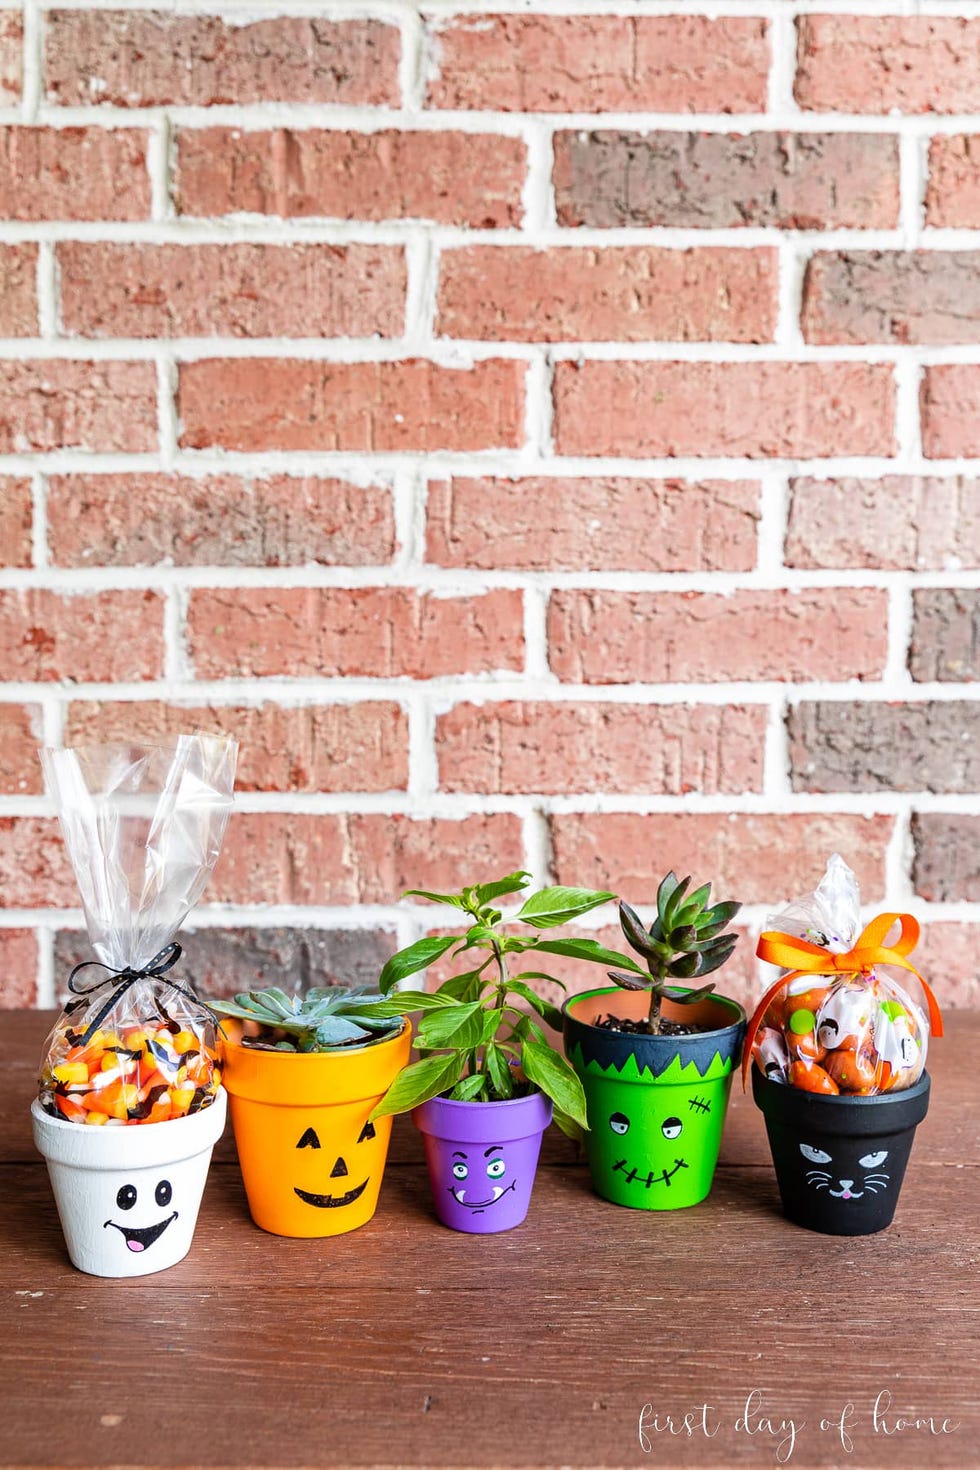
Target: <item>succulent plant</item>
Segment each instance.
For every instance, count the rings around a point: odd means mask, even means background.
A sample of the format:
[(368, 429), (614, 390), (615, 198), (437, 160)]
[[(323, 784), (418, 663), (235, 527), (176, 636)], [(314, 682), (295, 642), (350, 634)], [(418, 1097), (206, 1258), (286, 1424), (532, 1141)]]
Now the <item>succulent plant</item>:
[(669, 980), (691, 980), (717, 970), (730, 957), (737, 942), (737, 934), (723, 931), (742, 907), (738, 901), (723, 901), (709, 907), (711, 886), (709, 882), (689, 893), (690, 877), (679, 880), (672, 871), (662, 880), (657, 893), (657, 915), (649, 931), (629, 904), (619, 901), (620, 926), (629, 945), (645, 962), (649, 976), (609, 971), (609, 977), (626, 990), (649, 990), (650, 999), (647, 1023), (651, 1034), (661, 1033), (661, 1004), (665, 996), (679, 1005), (690, 1005), (705, 998), (715, 989), (714, 982), (693, 990), (671, 988)]
[(351, 988), (339, 987), (311, 988), (305, 996), (289, 995), (277, 988), (240, 993), (231, 1000), (210, 1000), (209, 1005), (220, 1014), (256, 1024), (262, 1029), (256, 1034), (245, 1033), (242, 1039), (244, 1045), (285, 1051), (320, 1052), (351, 1045), (362, 1045), (396, 1034), (403, 1023), (396, 1017), (373, 1015), (371, 1009), (381, 999), (377, 993), (368, 993), (365, 987)]

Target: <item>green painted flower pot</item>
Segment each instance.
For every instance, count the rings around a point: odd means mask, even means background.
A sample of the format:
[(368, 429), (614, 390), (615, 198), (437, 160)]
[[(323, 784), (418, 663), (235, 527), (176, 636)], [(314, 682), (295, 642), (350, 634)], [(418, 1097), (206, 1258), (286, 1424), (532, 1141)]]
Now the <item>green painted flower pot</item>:
[(594, 1023), (608, 1014), (638, 1020), (647, 1015), (647, 994), (606, 987), (572, 997), (563, 1006), (565, 1050), (585, 1089), (589, 1127), (585, 1143), (594, 1188), (601, 1197), (630, 1209), (669, 1210), (694, 1206), (709, 1194), (717, 1161), (733, 1072), (738, 1068), (746, 1026), (746, 1013), (736, 1001), (715, 994), (691, 1006), (663, 1005), (664, 1018), (712, 1026), (712, 1030), (682, 1037), (625, 1034), (604, 1029)]

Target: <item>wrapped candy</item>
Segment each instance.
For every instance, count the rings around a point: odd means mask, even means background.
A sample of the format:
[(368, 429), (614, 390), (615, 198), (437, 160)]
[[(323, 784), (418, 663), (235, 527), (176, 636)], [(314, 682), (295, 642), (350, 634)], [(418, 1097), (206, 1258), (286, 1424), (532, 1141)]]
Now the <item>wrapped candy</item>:
[(224, 737), (181, 735), (161, 745), (115, 744), (42, 751), (41, 758), (81, 895), (88, 931), (97, 958), (74, 967), (68, 983), (72, 995), (47, 1040), (40, 1073), (39, 1100), (47, 1112), (72, 1122), (99, 1126), (166, 1122), (202, 1110), (214, 1100), (220, 1082), (216, 1018), (171, 972), (181, 952), (173, 937), (203, 891), (217, 860), (232, 802), (237, 743)]
[[(783, 967), (787, 973), (766, 992), (748, 1027), (742, 1072), (752, 1060), (765, 1078), (818, 1094), (867, 1096), (911, 1088), (925, 1070), (929, 1034), (942, 1035), (942, 1019), (932, 991), (907, 958), (917, 942), (920, 927), (910, 914), (881, 914), (862, 931), (858, 883), (849, 867), (835, 853), (818, 888), (771, 918), (771, 928), (759, 938), (758, 956)], [(925, 998), (925, 1010), (904, 985), (885, 972), (889, 966), (905, 970), (918, 980)], [(896, 924), (900, 935), (891, 945), (885, 943)]]

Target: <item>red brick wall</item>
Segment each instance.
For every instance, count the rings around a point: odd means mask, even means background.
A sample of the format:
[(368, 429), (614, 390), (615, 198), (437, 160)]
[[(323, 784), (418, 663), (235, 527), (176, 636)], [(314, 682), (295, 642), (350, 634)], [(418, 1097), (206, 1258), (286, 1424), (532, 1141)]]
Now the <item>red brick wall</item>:
[(190, 974), (228, 991), (271, 978), (373, 977), (384, 954), (422, 931), (429, 914), (396, 901), (402, 887), (449, 885), (524, 865), (540, 880), (606, 884), (645, 906), (668, 865), (709, 875), (746, 901), (746, 938), (729, 983), (747, 995), (757, 982), (751, 944), (769, 909), (813, 884), (833, 848), (858, 868), (868, 905), (913, 908), (926, 923), (922, 960), (948, 1005), (976, 1002), (980, 873), (980, 269), (980, 16), (975, 5), (814, 4), (782, 0), (500, 3), (255, 3), (216, 13), (0, 2), (0, 1005), (51, 1003), (84, 945), (72, 878), (40, 783), (35, 744), (202, 726), (240, 734), (240, 810), (188, 945)]

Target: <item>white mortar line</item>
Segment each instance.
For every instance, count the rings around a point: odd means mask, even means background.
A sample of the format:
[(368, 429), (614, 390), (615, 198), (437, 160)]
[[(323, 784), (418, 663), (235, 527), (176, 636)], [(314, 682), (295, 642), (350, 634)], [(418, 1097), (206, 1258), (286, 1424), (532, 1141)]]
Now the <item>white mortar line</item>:
[[(423, 17), (415, 4), (398, 8), (401, 32), (401, 53), (399, 69), (399, 83), (402, 102), (406, 115), (413, 116), (421, 111), (424, 101), (426, 36)], [(334, 8), (331, 4), (330, 13), (331, 19), (335, 19)]]
[(47, 487), (44, 475), (37, 473), (31, 476), (32, 522), (31, 538), (32, 542), (32, 565), (35, 570), (46, 570), (49, 564), (47, 517)]
[(912, 881), (912, 866), (914, 850), (910, 824), (910, 807), (897, 814), (891, 837), (885, 851), (886, 890), (893, 902), (902, 910), (906, 910), (915, 904), (916, 898)]
[[(423, 692), (419, 691), (403, 700), (409, 716), (408, 802), (421, 804), (429, 810), (439, 785), (437, 758), (435, 748), (435, 717), (433, 703)], [(391, 798), (384, 800), (384, 810), (391, 810)]]
[(60, 328), (58, 303), (59, 299), (59, 284), (54, 244), (50, 241), (40, 241), (38, 245), (36, 280), (39, 336), (51, 343), (57, 338)]
[[(405, 335), (399, 355), (432, 355), (439, 267), (438, 252), (432, 239), (427, 233), (417, 230), (406, 240), (406, 262), (408, 281), (406, 294)], [(387, 344), (377, 343), (380, 348)]]
[(927, 158), (928, 138), (917, 132), (902, 132), (899, 142), (900, 174), (900, 219), (903, 242), (906, 248), (913, 249), (920, 245), (924, 224), (924, 200), (928, 169)]
[(42, 1008), (54, 1007), (57, 1003), (58, 987), (54, 971), (54, 935), (50, 926), (42, 923), (36, 928), (36, 939), (38, 959), (37, 980), (37, 1007)]
[(149, 177), (151, 197), (151, 218), (157, 222), (167, 221), (174, 216), (170, 193), (171, 161), (172, 144), (170, 123), (165, 116), (158, 119), (151, 128), (147, 136), (146, 163)]
[(41, 105), (43, 82), (43, 27), (42, 12), (37, 0), (23, 0), (23, 36), (21, 104), (17, 120), (29, 125), (37, 122)]
[(170, 686), (190, 677), (192, 673), (185, 640), (185, 627), (187, 607), (187, 593), (178, 586), (171, 585), (165, 588), (163, 620), (164, 662), (164, 682)]
[(523, 595), (523, 627), (525, 651), (525, 677), (532, 685), (544, 687), (552, 684), (554, 680), (549, 667), (547, 630), (548, 592), (543, 588), (527, 587)]
[(768, 112), (780, 115), (792, 115), (799, 112), (794, 95), (794, 86), (796, 67), (796, 31), (792, 9), (784, 5), (769, 12), (769, 30), (771, 53), (771, 63), (768, 84)]
[(807, 264), (811, 253), (810, 249), (791, 237), (781, 241), (778, 247), (778, 312), (774, 343), (780, 350), (790, 353), (795, 357), (807, 353), (810, 349), (803, 339), (801, 328), (804, 282)]
[[(918, 13), (970, 18), (976, 16), (974, 0), (601, 0), (601, 16), (644, 16), (675, 17), (693, 15), (715, 19), (728, 16), (779, 18), (784, 14), (831, 14), (888, 16)], [(474, 14), (501, 15), (529, 13), (527, 0), (422, 0), (335, 0), (329, 0), (329, 19), (380, 19), (394, 24), (417, 10), (428, 16), (449, 18)], [(231, 25), (245, 25), (254, 20), (282, 16), (311, 16), (323, 20), (325, 12), (324, 0), (238, 0), (238, 4), (213, 0), (168, 0), (167, 11), (186, 16), (216, 15)], [(534, 15), (596, 17), (596, 0), (534, 0)], [(120, 0), (44, 0), (45, 8), (74, 10), (111, 11), (120, 9)], [(126, 0), (125, 8), (138, 11), (159, 10), (159, 0)]]
[(528, 119), (523, 135), (527, 145), (527, 172), (522, 196), (523, 212), (522, 228), (529, 234), (557, 228), (554, 197), (552, 182), (553, 130), (549, 118)]
[(766, 724), (763, 761), (763, 791), (769, 802), (781, 802), (790, 800), (793, 795), (790, 782), (790, 763), (785, 699), (777, 697), (772, 701)]
[(524, 852), (524, 864), (527, 871), (531, 873), (531, 891), (553, 882), (553, 854), (549, 826), (546, 815), (538, 808), (534, 808), (524, 816), (522, 825)]
[(392, 566), (414, 582), (419, 565), (424, 562), (425, 548), (425, 508), (426, 484), (424, 475), (413, 467), (401, 470), (394, 476), (392, 484), (392, 502), (396, 543), (395, 557)]

